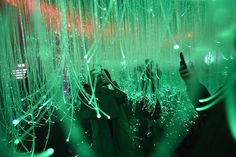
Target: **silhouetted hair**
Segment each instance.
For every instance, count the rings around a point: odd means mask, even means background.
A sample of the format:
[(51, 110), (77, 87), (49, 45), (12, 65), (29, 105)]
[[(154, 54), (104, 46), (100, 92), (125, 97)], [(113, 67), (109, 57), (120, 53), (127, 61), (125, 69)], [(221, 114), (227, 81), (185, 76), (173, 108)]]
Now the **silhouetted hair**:
[(111, 76), (108, 70), (106, 69), (102, 69), (105, 73), (109, 80), (112, 81)]

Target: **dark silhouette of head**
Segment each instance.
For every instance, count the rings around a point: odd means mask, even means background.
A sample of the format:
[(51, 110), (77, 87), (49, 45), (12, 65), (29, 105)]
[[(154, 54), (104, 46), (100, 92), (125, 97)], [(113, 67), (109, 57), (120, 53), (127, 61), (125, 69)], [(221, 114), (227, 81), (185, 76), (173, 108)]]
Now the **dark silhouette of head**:
[(102, 69), (104, 72), (109, 81), (112, 81), (111, 76), (108, 70), (106, 69)]

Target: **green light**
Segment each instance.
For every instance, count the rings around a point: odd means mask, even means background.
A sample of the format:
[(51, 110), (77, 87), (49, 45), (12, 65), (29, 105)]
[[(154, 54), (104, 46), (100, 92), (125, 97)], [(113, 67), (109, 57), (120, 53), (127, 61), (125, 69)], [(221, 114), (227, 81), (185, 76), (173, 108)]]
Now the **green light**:
[(54, 153), (54, 149), (53, 148), (49, 148), (46, 152), (46, 155), (50, 156), (51, 155)]
[(181, 47), (177, 44), (176, 44), (172, 47), (176, 50), (177, 50)]
[(100, 119), (101, 118), (101, 114), (97, 114), (97, 118)]
[(14, 142), (14, 144), (18, 145), (20, 142), (19, 138), (18, 140), (17, 138)]
[(20, 121), (16, 119), (17, 120), (13, 120), (12, 123), (15, 125), (19, 124)]

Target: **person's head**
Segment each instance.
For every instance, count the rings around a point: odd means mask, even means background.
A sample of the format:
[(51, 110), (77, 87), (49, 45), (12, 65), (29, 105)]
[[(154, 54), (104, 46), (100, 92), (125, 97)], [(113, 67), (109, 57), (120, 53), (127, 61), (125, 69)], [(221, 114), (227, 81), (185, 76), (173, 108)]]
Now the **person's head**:
[(90, 75), (92, 83), (93, 85), (96, 81), (96, 85), (97, 83), (98, 74), (100, 73), (100, 70), (94, 69), (93, 68), (90, 72)]
[(147, 66), (150, 62), (150, 59), (145, 59), (145, 63)]
[(151, 71), (154, 67), (154, 61), (149, 59), (148, 59), (145, 60), (146, 68), (147, 70)]
[(149, 77), (149, 80), (152, 76), (153, 78), (153, 71), (154, 65), (154, 61), (149, 59), (146, 59), (145, 62), (146, 66), (145, 69), (146, 67), (145, 72), (148, 79)]
[(106, 69), (101, 69), (101, 73), (99, 77), (101, 77), (98, 79), (101, 79), (101, 85), (107, 85), (112, 81), (111, 76), (108, 70)]
[(97, 70), (93, 69), (90, 73), (92, 82), (93, 84), (96, 80), (96, 85), (99, 86), (101, 86), (109, 84), (110, 81), (111, 83), (111, 78), (110, 74), (107, 69), (101, 69)]

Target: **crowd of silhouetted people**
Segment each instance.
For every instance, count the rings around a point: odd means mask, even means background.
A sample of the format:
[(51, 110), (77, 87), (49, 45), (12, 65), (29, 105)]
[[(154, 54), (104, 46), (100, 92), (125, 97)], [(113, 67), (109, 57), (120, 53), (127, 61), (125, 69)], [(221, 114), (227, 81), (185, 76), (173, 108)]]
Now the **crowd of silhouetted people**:
[[(134, 110), (129, 105), (126, 93), (123, 92), (117, 82), (112, 79), (108, 70), (103, 68), (90, 70), (90, 82), (84, 84), (83, 89), (79, 91), (79, 100), (81, 103), (75, 113), (76, 117), (78, 118), (83, 131), (83, 135), (91, 151), (90, 155), (98, 157), (151, 157), (155, 151), (156, 144), (162, 135), (164, 129), (156, 124), (162, 111), (159, 99), (154, 103), (150, 103), (146, 95), (155, 93), (155, 90), (159, 90), (159, 81), (161, 73), (159, 69), (155, 67), (153, 61), (145, 60), (145, 65), (141, 72), (142, 74), (140, 78), (141, 82), (141, 89), (144, 93), (140, 101), (136, 102)], [(225, 110), (225, 103), (222, 99), (212, 107), (206, 110), (198, 112), (198, 118), (196, 124), (191, 128), (189, 133), (181, 142), (170, 156), (188, 157), (193, 156), (199, 157), (208, 156), (232, 156), (236, 155), (236, 142), (231, 133), (227, 119), (227, 113)], [(61, 125), (56, 114), (51, 117), (53, 123), (51, 124), (44, 121), (51, 116), (47, 114), (41, 119), (43, 126), (35, 128), (35, 152), (42, 152), (45, 148), (45, 142), (47, 147), (56, 149), (53, 156), (76, 156), (75, 146), (73, 146), (67, 141)], [(190, 69), (186, 64), (184, 60), (180, 60), (180, 64), (179, 73), (186, 85), (187, 93), (195, 108), (206, 106), (208, 102), (202, 103), (198, 100), (206, 98), (211, 96), (209, 92), (205, 86), (199, 82), (195, 72)], [(134, 133), (129, 125), (132, 118), (137, 120), (137, 129)], [(32, 141), (23, 143), (25, 147), (31, 147)], [(48, 130), (47, 130), (50, 124), (50, 137), (48, 135)]]
[[(156, 90), (159, 90), (161, 73), (160, 70), (153, 61), (147, 59), (143, 68), (138, 68), (135, 70), (140, 70), (140, 88), (143, 94), (140, 101), (136, 102), (134, 109), (129, 105), (127, 95), (120, 87), (117, 82), (112, 79), (111, 75), (107, 69), (100, 67), (96, 69), (92, 69), (89, 74), (88, 80), (78, 92), (78, 98), (79, 106), (74, 113), (76, 117), (79, 121), (83, 131), (83, 135), (88, 146), (91, 151), (90, 155), (98, 157), (149, 157), (154, 156), (156, 144), (162, 135), (164, 129), (156, 124), (162, 112), (160, 101), (156, 100), (154, 103), (149, 101), (148, 95), (156, 93)], [(204, 110), (198, 110), (198, 118), (196, 123), (190, 130), (188, 134), (174, 150), (169, 156), (190, 157), (198, 157), (223, 156), (232, 157), (236, 155), (236, 140), (233, 136), (232, 129), (228, 119), (226, 104), (224, 97), (217, 101), (213, 102), (217, 97), (210, 101), (198, 101), (212, 96), (204, 85), (200, 83), (194, 70), (187, 66), (184, 60), (183, 54), (181, 54), (179, 73), (186, 86), (186, 92), (195, 108), (205, 107), (211, 103), (214, 105)], [(44, 125), (34, 128), (35, 141), (34, 152), (41, 152), (45, 150), (45, 142), (47, 148), (54, 148), (54, 152), (53, 156), (62, 157), (76, 156), (75, 146), (70, 144), (66, 139), (60, 119), (58, 115), (51, 115), (48, 113), (38, 122)], [(132, 118), (137, 120), (137, 129), (134, 133), (129, 125)], [(232, 83), (231, 87), (233, 87), (231, 92), (235, 92), (236, 89), (235, 76), (230, 77)], [(23, 144), (19, 144), (19, 147), (31, 148), (32, 141), (28, 141)], [(218, 90), (223, 94), (227, 90), (223, 87)], [(48, 123), (49, 118), (53, 123)], [(44, 128), (50, 128), (50, 132)], [(236, 119), (233, 119), (235, 124)], [(235, 42), (234, 46), (236, 50)], [(48, 110), (54, 110), (53, 108)]]

